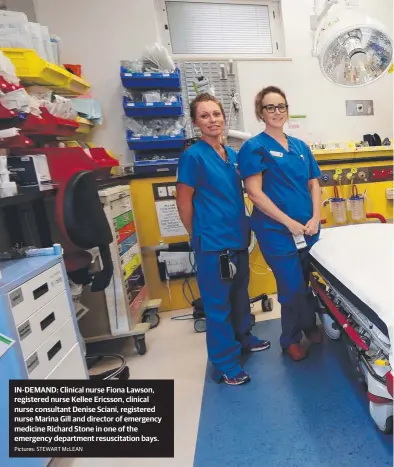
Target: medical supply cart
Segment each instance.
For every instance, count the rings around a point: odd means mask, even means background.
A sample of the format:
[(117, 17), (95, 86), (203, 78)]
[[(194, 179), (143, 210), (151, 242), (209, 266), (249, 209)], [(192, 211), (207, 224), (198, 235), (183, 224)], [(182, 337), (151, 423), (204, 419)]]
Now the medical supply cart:
[(46, 380), (88, 379), (82, 340), (80, 336), (62, 256), (50, 255), (0, 262), (1, 277), (0, 282), (0, 432), (1, 439), (0, 448), (0, 463), (5, 466), (22, 467), (45, 467), (51, 459), (45, 458), (9, 458), (9, 419), (9, 380), (35, 380), (39, 379)]
[[(121, 66), (121, 80), (124, 88), (130, 92), (148, 93), (153, 90), (158, 95), (172, 94), (172, 99), (149, 102), (149, 98), (134, 101), (124, 95), (123, 102), (125, 116), (147, 124), (151, 124), (156, 121), (158, 129), (164, 126), (159, 121), (165, 122), (170, 120), (175, 121), (184, 115), (183, 104), (181, 94), (181, 76), (178, 68), (172, 73), (146, 73), (128, 72), (127, 68)], [(130, 150), (134, 151), (134, 173), (139, 174), (148, 174), (175, 171), (178, 164), (178, 160), (184, 149), (185, 141), (185, 133), (184, 129), (172, 134), (154, 134), (151, 136), (139, 135), (128, 128), (127, 133), (127, 143)]]
[(134, 338), (136, 350), (142, 356), (146, 351), (145, 333), (152, 327), (156, 326), (159, 321), (158, 310), (161, 302), (156, 300), (149, 300), (142, 263), (140, 247), (139, 246), (129, 185), (121, 185), (100, 190), (99, 195), (106, 216), (111, 227), (114, 240), (110, 246), (111, 255), (114, 268), (112, 280), (99, 299), (95, 297), (98, 293), (90, 294), (90, 299), (94, 300), (93, 304), (82, 300), (94, 313), (81, 319), (80, 323), (81, 331), (87, 343), (105, 340), (113, 338), (130, 336)]

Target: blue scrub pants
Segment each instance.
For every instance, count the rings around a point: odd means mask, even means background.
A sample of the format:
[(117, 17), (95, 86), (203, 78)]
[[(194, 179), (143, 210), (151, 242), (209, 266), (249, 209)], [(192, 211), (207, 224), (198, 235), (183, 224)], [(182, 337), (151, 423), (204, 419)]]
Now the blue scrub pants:
[[(282, 252), (276, 247), (273, 252), (266, 238), (262, 238), (256, 233), (260, 248), (268, 265), (273, 271), (277, 285), (278, 295), (278, 300), (281, 305), (281, 314), (282, 334), (280, 338), (280, 343), (283, 348), (287, 348), (292, 344), (299, 343), (302, 338), (302, 331), (307, 335), (313, 331), (317, 330), (315, 302), (309, 284), (309, 250), (311, 245), (302, 250), (297, 250), (294, 245), (294, 241), (290, 235), (284, 235), (279, 232), (275, 234), (276, 240), (283, 241)], [(311, 242), (316, 240), (317, 236), (314, 238), (309, 237), (306, 241)]]
[(237, 375), (241, 370), (240, 358), (242, 348), (248, 348), (256, 339), (251, 333), (251, 312), (248, 291), (249, 278), (250, 274), (248, 249), (230, 253), (231, 260), (238, 269), (232, 281), (221, 280), (219, 261), (220, 252), (209, 252), (197, 250), (195, 254), (197, 269), (197, 279), (206, 317), (206, 334), (208, 357), (212, 363), (217, 376), (224, 374), (231, 378)]

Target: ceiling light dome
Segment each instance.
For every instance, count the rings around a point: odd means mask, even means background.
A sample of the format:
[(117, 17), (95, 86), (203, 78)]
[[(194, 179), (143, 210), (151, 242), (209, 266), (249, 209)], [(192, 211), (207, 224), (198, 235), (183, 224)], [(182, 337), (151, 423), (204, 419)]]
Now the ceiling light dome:
[(315, 40), (313, 51), (313, 55), (318, 57), (323, 74), (332, 82), (340, 86), (353, 87), (362, 86), (373, 82), (385, 74), (390, 67), (393, 59), (393, 41), (382, 24), (358, 8), (347, 4), (342, 5), (341, 2), (332, 2), (328, 1), (324, 10), (318, 19), (319, 23), (316, 29)]

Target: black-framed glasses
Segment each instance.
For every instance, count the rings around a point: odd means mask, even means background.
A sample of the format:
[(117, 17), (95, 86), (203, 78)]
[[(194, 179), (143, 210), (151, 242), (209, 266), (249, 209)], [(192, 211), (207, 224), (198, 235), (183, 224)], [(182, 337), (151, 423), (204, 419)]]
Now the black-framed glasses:
[(264, 106), (263, 105), (263, 109), (267, 110), (268, 113), (275, 113), (275, 112), (277, 108), (280, 113), (284, 113), (287, 111), (288, 107), (288, 105), (286, 104), (280, 104), (276, 106), (272, 104)]

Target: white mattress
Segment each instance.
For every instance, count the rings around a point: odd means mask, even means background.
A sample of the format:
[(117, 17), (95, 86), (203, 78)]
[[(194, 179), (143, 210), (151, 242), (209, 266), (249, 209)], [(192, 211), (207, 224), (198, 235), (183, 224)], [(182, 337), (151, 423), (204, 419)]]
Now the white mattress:
[(394, 258), (394, 224), (369, 223), (369, 224), (352, 225), (348, 226), (322, 229), (320, 240), (312, 247), (310, 254), (329, 272), (348, 289), (375, 312), (387, 326), (392, 349), (394, 341)]

